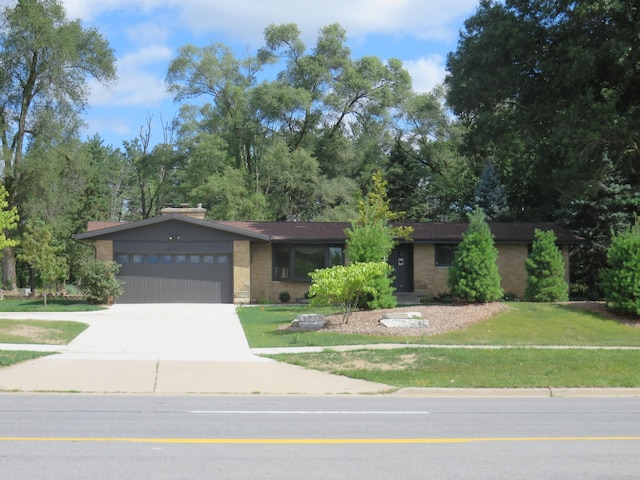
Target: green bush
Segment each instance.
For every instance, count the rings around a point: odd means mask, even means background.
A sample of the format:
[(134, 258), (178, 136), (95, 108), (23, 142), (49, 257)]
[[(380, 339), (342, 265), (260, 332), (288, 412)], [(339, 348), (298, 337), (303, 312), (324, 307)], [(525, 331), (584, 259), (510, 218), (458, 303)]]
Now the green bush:
[(561, 252), (556, 245), (556, 237), (553, 231), (543, 231), (536, 229), (531, 253), (525, 261), (525, 265), (528, 276), (524, 299), (528, 301), (545, 302), (567, 301), (569, 288), (565, 278), (565, 265)]
[(447, 281), (451, 294), (455, 297), (468, 302), (480, 303), (496, 301), (502, 297), (503, 291), (500, 286), (501, 280), (498, 270), (497, 263), (498, 252), (495, 247), (493, 238), (484, 214), (481, 209), (477, 208), (469, 215), (470, 223), (468, 229), (463, 235), (463, 239), (456, 250), (453, 262), (449, 268)]
[(291, 295), (286, 291), (281, 291), (279, 294), (279, 298), (280, 302), (284, 303), (288, 303), (290, 300), (291, 299)]
[(312, 305), (331, 305), (339, 308), (343, 316), (343, 322), (347, 324), (351, 312), (357, 308), (361, 299), (370, 296), (369, 304), (374, 305), (387, 302), (386, 293), (382, 296), (379, 291), (381, 279), (389, 276), (391, 268), (386, 262), (367, 262), (365, 263), (354, 263), (347, 265), (339, 265), (329, 268), (316, 270), (310, 274), (312, 281), (309, 293)]
[(382, 273), (382, 274), (371, 279), (370, 284), (373, 289), (371, 293), (368, 293), (362, 296), (360, 301), (358, 304), (358, 308), (372, 310), (386, 308), (393, 308), (397, 306), (397, 300), (394, 294), (395, 290), (393, 286), (393, 268), (385, 262), (388, 268), (386, 274)]
[(640, 316), (640, 228), (637, 222), (635, 227), (628, 231), (618, 234), (613, 237), (611, 245), (607, 253), (608, 268), (601, 272), (602, 285), (607, 303), (612, 307), (624, 313)]
[(123, 293), (123, 283), (115, 277), (120, 268), (119, 264), (115, 262), (105, 262), (94, 260), (90, 260), (82, 263), (80, 266), (78, 278), (78, 285), (82, 293), (86, 295), (88, 302), (96, 304), (106, 304), (111, 302)]

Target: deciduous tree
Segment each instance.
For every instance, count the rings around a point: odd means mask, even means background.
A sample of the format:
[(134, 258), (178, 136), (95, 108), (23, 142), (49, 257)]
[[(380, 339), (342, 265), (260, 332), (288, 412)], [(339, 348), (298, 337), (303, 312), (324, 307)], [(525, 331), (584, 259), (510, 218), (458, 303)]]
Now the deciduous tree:
[(20, 252), (17, 257), (32, 267), (43, 283), (43, 298), (44, 306), (47, 307), (47, 294), (49, 290), (54, 290), (57, 283), (65, 279), (68, 273), (68, 269), (66, 261), (63, 255), (63, 245), (57, 242), (54, 236), (52, 228), (40, 221), (36, 221), (28, 224), (22, 241)]
[[(53, 121), (57, 130), (63, 128), (72, 133), (78, 128), (77, 113), (86, 106), (88, 97), (87, 78), (93, 78), (106, 84), (115, 79), (115, 58), (109, 44), (97, 30), (92, 28), (83, 28), (79, 21), (68, 21), (63, 5), (57, 0), (20, 0), (13, 5), (5, 7), (0, 15), (3, 28), (0, 38), (0, 139), (2, 146), (1, 155), (3, 183), (8, 193), (8, 205), (14, 208), (21, 181), (20, 166), (27, 146), (35, 137), (51, 135)], [(3, 283), (15, 289), (16, 283), (14, 254), (10, 247), (4, 250), (2, 274)]]

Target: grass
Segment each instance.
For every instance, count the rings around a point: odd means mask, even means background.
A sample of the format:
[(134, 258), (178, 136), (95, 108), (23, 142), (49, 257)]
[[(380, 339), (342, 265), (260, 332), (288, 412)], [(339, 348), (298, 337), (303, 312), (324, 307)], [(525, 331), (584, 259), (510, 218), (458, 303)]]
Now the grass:
[(80, 322), (62, 321), (18, 320), (0, 319), (0, 343), (23, 344), (32, 344), (63, 345), (67, 344), (86, 329), (88, 325)]
[[(346, 376), (385, 384), (396, 387), (523, 388), (546, 387), (640, 387), (640, 355), (637, 350), (573, 349), (534, 349), (529, 346), (640, 346), (640, 328), (633, 327), (585, 310), (556, 304), (530, 303), (512, 303), (509, 310), (464, 329), (439, 335), (410, 338), (339, 334), (320, 332), (284, 332), (280, 329), (301, 313), (311, 313), (310, 307), (243, 307), (238, 312), (251, 347), (263, 347), (359, 345), (380, 343), (454, 345), (452, 348), (400, 348), (389, 350), (364, 349), (346, 352), (326, 351), (320, 353), (282, 354), (269, 356), (277, 360)], [(480, 348), (455, 348), (455, 345), (504, 346), (498, 349)]]
[(270, 355), (274, 359), (306, 367), (401, 388), (408, 387), (509, 388), (559, 387), (640, 387), (640, 356), (637, 351), (611, 350), (542, 350), (522, 348), (507, 348), (495, 350), (483, 349), (400, 348), (391, 350), (360, 350), (349, 352), (330, 352), (289, 355)]
[(510, 308), (487, 320), (479, 322), (465, 329), (440, 335), (413, 337), (356, 335), (321, 332), (295, 332), (282, 329), (301, 313), (336, 313), (328, 309), (323, 311), (306, 306), (248, 307), (238, 307), (238, 313), (250, 345), (254, 348), (272, 347), (358, 345), (387, 343), (410, 344), (473, 345), (505, 345), (520, 346), (543, 345), (596, 346), (640, 346), (640, 328), (633, 328), (591, 312), (557, 304), (531, 303), (509, 303)]
[(0, 350), (0, 367), (4, 367), (12, 365), (18, 363), (41, 357), (46, 356), (51, 354), (47, 352), (17, 351), (4, 351)]
[[(39, 344), (60, 345), (67, 344), (86, 329), (89, 325), (79, 322), (0, 319), (0, 343), (23, 344)], [(48, 299), (46, 309), (42, 300), (30, 299), (1, 299), (0, 304), (0, 312), (62, 312), (91, 311), (103, 309), (105, 307), (80, 303), (76, 300), (64, 299)], [(44, 352), (20, 351), (0, 351), (0, 368), (51, 354)]]
[(63, 312), (90, 311), (101, 310), (106, 307), (98, 305), (92, 305), (71, 299), (54, 299), (48, 298), (46, 308), (44, 307), (43, 300), (39, 299), (4, 299), (0, 300), (0, 312)]
[[(248, 307), (242, 306), (237, 309), (238, 315), (242, 323), (245, 334), (250, 345), (254, 348), (312, 346), (360, 345), (380, 343), (407, 343), (407, 337), (391, 336), (378, 336), (332, 333), (319, 331), (305, 332), (285, 330), (281, 328), (287, 325), (301, 313), (316, 313), (328, 315), (338, 312), (334, 309), (328, 308), (321, 309), (317, 308), (312, 309), (308, 306), (256, 306)], [(409, 339), (412, 343), (419, 340)]]
[(428, 338), (428, 343), (438, 344), (495, 345), (528, 346), (533, 345), (602, 346), (640, 346), (640, 328), (634, 328), (592, 312), (558, 304), (534, 303), (511, 303), (509, 309), (488, 320), (477, 323), (463, 330), (451, 332)]

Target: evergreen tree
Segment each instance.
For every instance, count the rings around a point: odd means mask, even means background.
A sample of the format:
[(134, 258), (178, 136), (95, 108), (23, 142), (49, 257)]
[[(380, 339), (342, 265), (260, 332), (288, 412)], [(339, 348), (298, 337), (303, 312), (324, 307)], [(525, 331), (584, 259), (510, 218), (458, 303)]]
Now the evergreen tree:
[(528, 275), (525, 296), (526, 301), (547, 302), (568, 301), (568, 285), (565, 279), (565, 266), (561, 251), (555, 245), (556, 237), (553, 231), (543, 231), (536, 229), (535, 234), (535, 240), (533, 244), (531, 253), (525, 262), (526, 270)]
[[(359, 203), (359, 219), (345, 232), (347, 236), (347, 256), (351, 262), (387, 262), (388, 257), (396, 244), (396, 237), (409, 237), (413, 230), (409, 227), (392, 226), (390, 222), (397, 219), (401, 214), (391, 211), (386, 189), (387, 183), (383, 178), (380, 170), (373, 175), (373, 186), (366, 199)], [(393, 295), (394, 290), (390, 267), (387, 275), (373, 279), (367, 295), (361, 298), (360, 307), (374, 308), (391, 308), (396, 306), (396, 299)]]
[(484, 166), (479, 180), (474, 190), (474, 203), (483, 209), (488, 221), (497, 221), (504, 220), (508, 216), (509, 210), (505, 188), (500, 179), (492, 162), (487, 162)]
[(499, 299), (504, 292), (500, 286), (501, 280), (498, 270), (497, 263), (498, 253), (484, 213), (481, 208), (476, 208), (469, 216), (470, 223), (467, 231), (463, 234), (463, 238), (456, 251), (452, 265), (449, 267), (447, 283), (453, 296), (465, 301), (478, 303), (491, 302)]
[(637, 219), (635, 226), (628, 230), (615, 236), (607, 254), (608, 268), (602, 271), (602, 285), (607, 303), (614, 308), (624, 313), (640, 316), (640, 225)]

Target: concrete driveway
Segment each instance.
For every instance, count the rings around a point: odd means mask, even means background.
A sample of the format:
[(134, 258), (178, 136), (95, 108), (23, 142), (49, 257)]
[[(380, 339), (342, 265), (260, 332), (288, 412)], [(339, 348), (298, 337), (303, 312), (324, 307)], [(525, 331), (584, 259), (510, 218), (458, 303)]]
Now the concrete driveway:
[(276, 362), (253, 354), (248, 344), (233, 305), (227, 304), (117, 304), (103, 311), (59, 313), (0, 313), (0, 318), (85, 321), (90, 327), (68, 345), (54, 348), (18, 345), (0, 345), (0, 349), (55, 350), (57, 354), (0, 369), (0, 391), (22, 391), (126, 393), (304, 394), (310, 395), (379, 393), (389, 390), (388, 386), (319, 372)]

